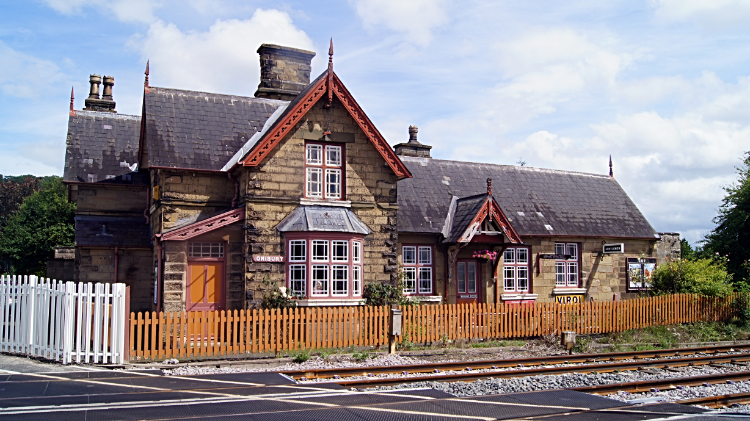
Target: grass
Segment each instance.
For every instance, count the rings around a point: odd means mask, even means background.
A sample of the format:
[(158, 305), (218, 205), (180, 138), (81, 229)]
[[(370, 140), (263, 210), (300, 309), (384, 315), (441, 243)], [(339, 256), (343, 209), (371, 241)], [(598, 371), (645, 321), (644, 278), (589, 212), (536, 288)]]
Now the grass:
[(700, 322), (685, 324), (665, 326), (652, 326), (641, 329), (636, 329), (590, 338), (589, 350), (593, 344), (607, 344), (617, 351), (629, 351), (663, 349), (674, 348), (683, 343), (715, 342), (722, 341), (744, 340), (750, 338), (750, 330), (742, 325), (738, 320), (727, 323), (711, 322)]
[(526, 341), (514, 340), (503, 340), (499, 341), (489, 340), (490, 341), (476, 342), (472, 342), (470, 345), (471, 348), (488, 348), (501, 347), (518, 346), (522, 346), (526, 344)]

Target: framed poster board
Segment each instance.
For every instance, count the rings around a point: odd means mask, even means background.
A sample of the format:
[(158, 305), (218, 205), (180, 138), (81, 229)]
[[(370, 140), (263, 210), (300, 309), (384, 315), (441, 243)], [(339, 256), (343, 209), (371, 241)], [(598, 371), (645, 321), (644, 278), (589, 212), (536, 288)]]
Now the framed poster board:
[(626, 263), (627, 267), (627, 273), (628, 291), (634, 291), (647, 290), (652, 287), (651, 280), (651, 276), (656, 267), (656, 258), (628, 258)]

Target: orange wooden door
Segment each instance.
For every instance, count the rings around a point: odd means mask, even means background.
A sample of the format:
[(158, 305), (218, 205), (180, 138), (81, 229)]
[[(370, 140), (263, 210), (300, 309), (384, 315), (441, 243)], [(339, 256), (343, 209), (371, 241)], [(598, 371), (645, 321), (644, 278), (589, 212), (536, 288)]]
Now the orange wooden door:
[(222, 310), (224, 306), (223, 287), (224, 282), (222, 262), (189, 262), (186, 308), (190, 311)]

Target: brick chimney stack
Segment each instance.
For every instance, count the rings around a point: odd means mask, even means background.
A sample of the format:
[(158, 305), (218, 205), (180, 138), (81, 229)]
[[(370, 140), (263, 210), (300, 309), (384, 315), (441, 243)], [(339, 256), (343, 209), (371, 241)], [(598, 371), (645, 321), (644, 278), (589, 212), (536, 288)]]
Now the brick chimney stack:
[(291, 101), (310, 83), (311, 61), (316, 53), (310, 51), (271, 44), (262, 44), (257, 51), (260, 57), (261, 80), (254, 97), (262, 98), (277, 99)]
[(102, 98), (99, 95), (100, 90), (99, 88), (103, 78), (97, 74), (90, 74), (90, 93), (88, 97), (85, 101), (85, 106), (84, 110), (91, 111), (116, 112), (115, 109), (116, 103), (113, 99), (112, 93), (114, 82), (114, 77), (110, 76), (104, 76), (103, 81), (104, 86)]
[(422, 144), (417, 140), (418, 126), (409, 126), (409, 141), (406, 143), (401, 143), (394, 146), (395, 153), (400, 156), (409, 156), (416, 157), (431, 158), (430, 152), (431, 146)]

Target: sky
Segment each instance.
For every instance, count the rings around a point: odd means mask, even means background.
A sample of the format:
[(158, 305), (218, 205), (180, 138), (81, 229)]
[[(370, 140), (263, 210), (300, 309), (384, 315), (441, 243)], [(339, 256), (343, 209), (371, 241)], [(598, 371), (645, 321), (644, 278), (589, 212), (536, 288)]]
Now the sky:
[(0, 175), (62, 175), (71, 87), (75, 90), (75, 109), (83, 109), (90, 73), (115, 76), (114, 96), (119, 113), (140, 115), (145, 64), (150, 59), (150, 83), (154, 86), (253, 96), (259, 82), (258, 45), (270, 42), (314, 51), (313, 77), (325, 70), (329, 38), (334, 40), (334, 69), (391, 145), (408, 140), (408, 125), (418, 125), (420, 142), (431, 145), (433, 158), (461, 160), (607, 174), (610, 154), (616, 179), (658, 232), (679, 232), (695, 245), (711, 228), (726, 187), (735, 182), (743, 154), (750, 149), (750, 0), (577, 0), (561, 1), (387, 0), (256, 1), (214, 0), (31, 0), (0, 3)]

